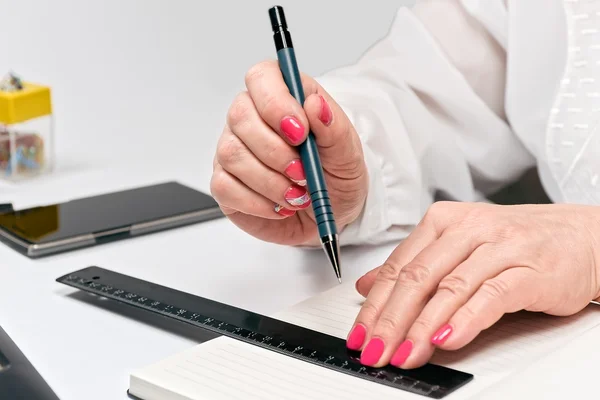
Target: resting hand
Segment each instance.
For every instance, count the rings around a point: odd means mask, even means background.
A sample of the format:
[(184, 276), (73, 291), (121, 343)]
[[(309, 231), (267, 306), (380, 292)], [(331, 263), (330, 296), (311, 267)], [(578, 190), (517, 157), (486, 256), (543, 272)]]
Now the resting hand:
[(600, 261), (600, 207), (572, 205), (538, 205), (507, 206), (450, 202), (434, 204), (413, 232), (397, 247), (384, 264), (363, 276), (357, 283), (357, 289), (366, 299), (347, 341), (348, 348), (361, 349), (361, 363), (378, 367), (389, 363), (405, 369), (421, 366), (430, 359), (436, 347), (446, 350), (456, 350), (468, 344), (482, 331), (497, 322), (504, 314), (525, 310), (563, 316), (575, 314), (600, 295), (599, 275)]

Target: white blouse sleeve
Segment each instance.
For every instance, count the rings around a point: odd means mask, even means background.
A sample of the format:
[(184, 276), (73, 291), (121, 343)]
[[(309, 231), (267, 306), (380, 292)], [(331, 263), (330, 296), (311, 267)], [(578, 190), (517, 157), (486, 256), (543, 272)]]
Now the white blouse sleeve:
[[(369, 243), (374, 244), (403, 239), (420, 220), (438, 191), (451, 198), (462, 201), (478, 201), (507, 183), (515, 180), (535, 162), (509, 128), (504, 113), (505, 49), (499, 39), (503, 33), (500, 28), (492, 33), (467, 10), (475, 10), (488, 18), (493, 11), (501, 21), (506, 11), (501, 0), (487, 0), (479, 4), (471, 0), (468, 8), (457, 0), (426, 0), (418, 2), (412, 9), (403, 8), (399, 10), (388, 34), (365, 53), (355, 64), (334, 70), (317, 79), (347, 113), (361, 138), (370, 180), (366, 203), (359, 218), (342, 231), (340, 239), (342, 245)], [(487, 13), (477, 9), (477, 5), (488, 8)]]

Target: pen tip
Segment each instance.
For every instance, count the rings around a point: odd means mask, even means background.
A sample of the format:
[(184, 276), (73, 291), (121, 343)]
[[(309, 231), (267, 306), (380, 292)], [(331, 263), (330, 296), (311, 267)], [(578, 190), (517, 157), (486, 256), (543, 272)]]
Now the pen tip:
[(323, 247), (338, 279), (339, 283), (343, 282), (341, 277), (342, 277), (340, 265), (340, 252), (338, 239), (336, 234), (335, 236), (327, 237), (322, 238)]

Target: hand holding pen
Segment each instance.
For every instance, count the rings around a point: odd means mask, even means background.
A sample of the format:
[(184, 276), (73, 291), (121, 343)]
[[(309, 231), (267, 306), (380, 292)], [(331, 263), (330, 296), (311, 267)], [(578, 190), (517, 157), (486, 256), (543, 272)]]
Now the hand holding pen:
[(287, 245), (322, 245), (321, 233), (315, 221), (314, 205), (310, 193), (310, 177), (307, 185), (307, 171), (318, 182), (320, 172), (314, 165), (306, 166), (304, 160), (315, 160), (314, 155), (306, 156), (307, 138), (310, 137), (317, 154), (338, 232), (358, 217), (362, 211), (368, 188), (368, 177), (360, 140), (351, 122), (333, 98), (311, 77), (301, 75), (304, 102), (299, 101), (284, 79), (279, 60), (260, 62), (247, 72), (245, 80), (247, 90), (239, 94), (233, 101), (228, 113), (225, 127), (218, 143), (211, 183), (211, 193), (231, 221), (246, 232), (262, 240)]

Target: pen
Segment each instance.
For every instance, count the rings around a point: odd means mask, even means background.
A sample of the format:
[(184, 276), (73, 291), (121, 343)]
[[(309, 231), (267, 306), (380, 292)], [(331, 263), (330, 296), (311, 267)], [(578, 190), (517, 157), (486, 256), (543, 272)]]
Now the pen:
[[(310, 196), (320, 239), (323, 248), (329, 260), (340, 283), (341, 279), (339, 239), (322, 167), (313, 133), (309, 132), (307, 138), (299, 147), (300, 156), (305, 170), (307, 186)], [(275, 6), (269, 9), (269, 14), (280, 68), (285, 82), (292, 96), (303, 106), (305, 100), (303, 88), (290, 33), (287, 28), (287, 24), (282, 6)]]

